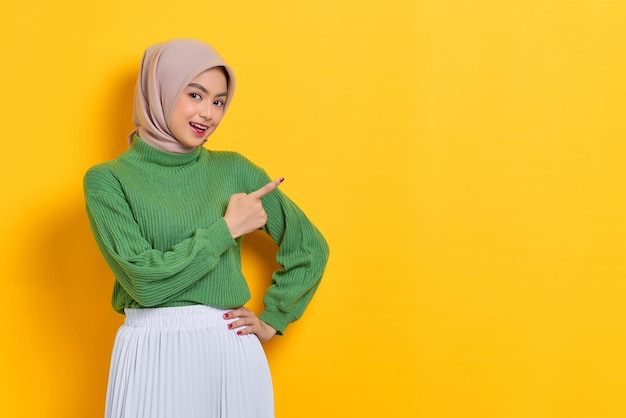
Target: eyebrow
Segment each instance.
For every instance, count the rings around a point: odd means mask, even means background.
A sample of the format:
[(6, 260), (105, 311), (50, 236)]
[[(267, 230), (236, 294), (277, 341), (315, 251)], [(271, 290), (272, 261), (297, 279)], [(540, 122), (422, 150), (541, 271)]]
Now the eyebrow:
[[(208, 90), (203, 86), (201, 84), (195, 83), (191, 83), (187, 86), (196, 88), (200, 90), (206, 94), (209, 94)], [(222, 93), (218, 94), (215, 96), (218, 97), (227, 96), (227, 92)]]

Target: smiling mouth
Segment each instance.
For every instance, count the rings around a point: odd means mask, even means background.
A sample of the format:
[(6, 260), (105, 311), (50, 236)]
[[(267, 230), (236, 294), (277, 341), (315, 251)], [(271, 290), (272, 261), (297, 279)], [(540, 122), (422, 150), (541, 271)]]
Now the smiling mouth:
[(189, 124), (193, 132), (194, 132), (199, 135), (201, 135), (205, 133), (208, 129), (208, 126), (201, 124), (193, 122), (190, 122)]

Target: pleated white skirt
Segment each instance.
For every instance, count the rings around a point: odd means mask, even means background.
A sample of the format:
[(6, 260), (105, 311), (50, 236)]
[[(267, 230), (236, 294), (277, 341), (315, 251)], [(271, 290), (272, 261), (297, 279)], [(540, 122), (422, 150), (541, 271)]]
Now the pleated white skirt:
[(105, 418), (274, 418), (274, 405), (272, 383), (267, 360), (260, 342), (255, 335), (236, 335), (236, 330), (227, 329), (228, 321), (223, 319), (223, 314), (228, 311), (201, 305), (180, 307), (145, 309), (127, 309), (125, 321), (116, 335), (112, 356), (106, 401)]

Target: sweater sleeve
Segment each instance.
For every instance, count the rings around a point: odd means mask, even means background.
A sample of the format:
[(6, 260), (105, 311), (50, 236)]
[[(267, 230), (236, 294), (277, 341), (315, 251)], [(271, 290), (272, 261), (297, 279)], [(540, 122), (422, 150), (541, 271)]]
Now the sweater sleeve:
[(195, 283), (204, 276), (218, 264), (220, 255), (236, 243), (229, 232), (226, 222), (221, 218), (206, 228), (197, 229), (192, 236), (174, 245), (167, 251), (162, 252), (154, 249), (141, 233), (119, 183), (113, 174), (105, 169), (92, 168), (85, 174), (84, 187), (87, 213), (95, 239), (103, 255), (123, 289), (140, 305), (146, 307), (158, 306)]
[[(299, 207), (277, 188), (263, 198), (263, 203), (268, 219), (265, 230), (278, 246), (277, 261), (282, 267), (273, 273), (272, 283), (265, 293), (264, 300), (265, 307), (258, 318), (273, 326), (282, 335), (288, 324), (300, 318), (313, 296), (318, 287), (326, 266), (329, 254), (328, 244), (320, 232), (309, 220)], [(269, 181), (269, 177), (264, 174), (263, 185)]]

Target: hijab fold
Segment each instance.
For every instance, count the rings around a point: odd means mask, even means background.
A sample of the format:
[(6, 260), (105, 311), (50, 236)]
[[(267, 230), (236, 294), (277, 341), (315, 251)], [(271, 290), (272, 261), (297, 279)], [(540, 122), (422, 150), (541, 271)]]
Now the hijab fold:
[(224, 67), (228, 75), (227, 86), (227, 95), (224, 112), (226, 111), (233, 97), (235, 86), (235, 80), (233, 71), (213, 48), (202, 41), (182, 38), (156, 44), (147, 48), (143, 56), (135, 88), (134, 99), (133, 121), (136, 128), (127, 136), (130, 145), (135, 134), (147, 143), (155, 147), (166, 151), (179, 153), (188, 152), (171, 133), (169, 126), (171, 116), (179, 96), (188, 84), (201, 73), (211, 68), (218, 67)]

